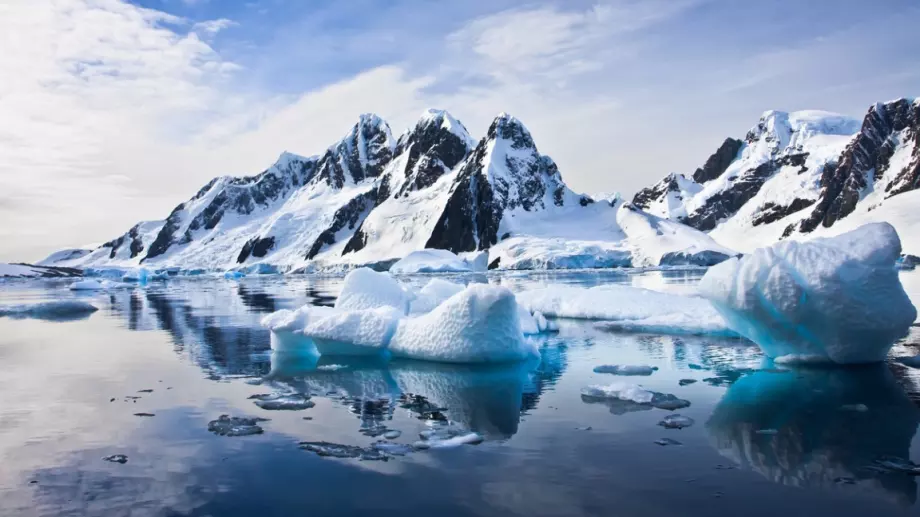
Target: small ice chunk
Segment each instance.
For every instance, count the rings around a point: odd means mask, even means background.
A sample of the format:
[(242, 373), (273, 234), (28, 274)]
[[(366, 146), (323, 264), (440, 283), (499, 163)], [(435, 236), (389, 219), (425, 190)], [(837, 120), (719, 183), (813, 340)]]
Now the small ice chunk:
[(356, 310), (373, 309), (383, 307), (394, 307), (403, 314), (407, 314), (411, 297), (393, 276), (384, 272), (376, 272), (368, 268), (360, 268), (352, 271), (345, 277), (341, 292), (335, 303), (335, 308), (341, 310)]
[(596, 373), (602, 373), (625, 376), (649, 376), (659, 369), (656, 367), (645, 365), (599, 365), (592, 370)]
[(658, 440), (657, 440), (653, 443), (663, 446), (678, 445), (682, 445), (682, 443), (676, 440), (669, 438), (663, 438)]
[(866, 412), (870, 409), (864, 404), (859, 403), (857, 404), (845, 404), (840, 406), (840, 409), (844, 411), (862, 412)]
[(805, 242), (783, 241), (739, 258), (734, 258), (710, 268), (700, 283), (700, 292), (710, 300), (734, 330), (755, 342), (770, 357), (792, 356), (821, 357), (840, 364), (877, 362), (884, 361), (892, 344), (906, 333), (918, 314), (902, 287), (894, 265), (901, 252), (901, 243), (895, 230), (889, 223), (873, 223), (833, 238), (820, 238)]
[(429, 312), (448, 299), (464, 289), (463, 285), (437, 278), (433, 278), (423, 287), (417, 292), (415, 297), (410, 304), (410, 313), (415, 314), (423, 314)]
[(657, 424), (667, 429), (681, 429), (692, 426), (695, 422), (692, 418), (677, 414), (673, 414), (667, 416)]
[(396, 439), (400, 437), (402, 433), (398, 430), (392, 430), (385, 432), (382, 436), (387, 439), (390, 440)]
[(427, 441), (427, 448), (440, 449), (457, 447), (468, 444), (475, 445), (483, 442), (483, 437), (477, 433), (473, 432), (463, 434), (444, 439), (433, 437)]
[(299, 445), (300, 448), (314, 453), (322, 457), (347, 458), (359, 458), (365, 451), (362, 447), (356, 446), (339, 444), (323, 441), (317, 442), (301, 442)]
[(696, 383), (697, 381), (696, 379), (692, 379), (686, 378), (688, 379), (680, 379), (677, 383), (681, 386), (685, 386)]
[(388, 347), (393, 356), (434, 361), (460, 363), (472, 363), (517, 361), (537, 356), (536, 345), (523, 337), (517, 303), (513, 294), (505, 287), (474, 283), (444, 302), (428, 314), (402, 319)]
[(380, 353), (388, 346), (403, 314), (399, 309), (387, 306), (377, 308), (339, 312), (312, 322), (304, 329), (304, 335), (312, 339), (319, 353), (325, 355), (367, 355)]
[(692, 404), (688, 401), (677, 397), (675, 395), (655, 392), (651, 405), (659, 409), (671, 411), (688, 407)]
[(52, 320), (60, 319), (63, 320), (77, 318), (88, 315), (98, 310), (95, 306), (86, 302), (74, 300), (59, 300), (29, 304), (7, 305), (0, 305), (0, 317), (25, 318), (32, 318)]
[(315, 403), (311, 400), (309, 396), (301, 394), (275, 394), (271, 395), (256, 395), (249, 398), (254, 399), (254, 404), (265, 410), (287, 410), (294, 411), (308, 409), (314, 407)]
[(259, 418), (231, 417), (225, 414), (220, 416), (217, 420), (209, 422), (208, 426), (208, 430), (213, 433), (222, 436), (232, 437), (254, 435), (263, 433), (263, 428), (257, 424), (268, 420), (267, 419)]
[(608, 385), (594, 385), (582, 389), (581, 394), (583, 398), (588, 399), (602, 400), (607, 399), (614, 399), (634, 402), (640, 404), (651, 404), (655, 394), (639, 385), (627, 383), (613, 383)]
[(123, 464), (127, 463), (128, 459), (127, 455), (121, 454), (113, 454), (115, 455), (106, 456), (102, 458), (104, 461), (116, 463)]
[(318, 371), (322, 371), (333, 372), (344, 369), (346, 369), (349, 367), (347, 365), (337, 364), (324, 364), (326, 365), (321, 365), (316, 368)]

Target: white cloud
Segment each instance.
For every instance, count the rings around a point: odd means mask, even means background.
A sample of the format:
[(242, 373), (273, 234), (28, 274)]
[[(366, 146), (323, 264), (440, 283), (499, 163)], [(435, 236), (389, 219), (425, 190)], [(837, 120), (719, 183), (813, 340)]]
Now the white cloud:
[(193, 26), (193, 30), (202, 32), (208, 35), (212, 35), (212, 36), (225, 29), (233, 27), (238, 25), (238, 23), (225, 18), (218, 19), (195, 23)]

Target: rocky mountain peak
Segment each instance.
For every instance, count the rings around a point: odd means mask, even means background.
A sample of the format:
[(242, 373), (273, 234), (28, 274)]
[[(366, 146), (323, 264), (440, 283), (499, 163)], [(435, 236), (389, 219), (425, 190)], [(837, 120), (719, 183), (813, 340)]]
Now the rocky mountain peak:
[(513, 149), (536, 149), (532, 136), (528, 129), (516, 118), (506, 113), (502, 112), (492, 122), (488, 130), (486, 140), (495, 140), (500, 139), (509, 141)]
[(341, 189), (347, 181), (357, 183), (366, 179), (378, 177), (392, 158), (396, 146), (389, 125), (381, 118), (374, 114), (362, 114), (346, 136), (326, 151), (319, 160), (317, 178), (334, 188)]

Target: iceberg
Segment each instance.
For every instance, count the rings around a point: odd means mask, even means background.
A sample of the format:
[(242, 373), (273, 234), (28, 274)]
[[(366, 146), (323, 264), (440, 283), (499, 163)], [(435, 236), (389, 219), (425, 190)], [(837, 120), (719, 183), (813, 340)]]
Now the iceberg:
[(730, 327), (759, 345), (765, 354), (772, 357), (805, 358), (811, 362), (819, 359), (842, 364), (884, 361), (892, 343), (907, 333), (918, 314), (901, 285), (895, 265), (901, 253), (901, 244), (895, 229), (887, 223), (872, 223), (836, 237), (815, 239), (807, 242), (784, 241), (769, 247), (759, 249), (741, 258), (733, 258), (710, 269), (701, 281), (700, 291), (724, 317)]
[(352, 271), (345, 277), (341, 292), (335, 303), (335, 308), (341, 310), (351, 310), (372, 309), (387, 306), (397, 308), (403, 315), (408, 313), (411, 296), (391, 274), (383, 272), (376, 272), (368, 268), (360, 268)]
[(388, 349), (394, 356), (435, 361), (461, 363), (506, 362), (523, 360), (538, 355), (535, 345), (523, 337), (517, 303), (514, 294), (505, 287), (482, 284), (474, 284), (448, 299), (429, 313), (401, 320)]
[(465, 286), (460, 284), (436, 278), (434, 278), (418, 291), (410, 304), (410, 313), (415, 314), (420, 314), (429, 312), (448, 299), (458, 293), (464, 290)]
[(70, 300), (60, 300), (30, 304), (8, 305), (0, 305), (0, 317), (25, 318), (32, 318), (50, 320), (70, 320), (84, 317), (98, 310), (94, 305), (82, 301)]
[(673, 334), (689, 334), (737, 336), (710, 302), (702, 298), (664, 293), (623, 285), (606, 285), (590, 288), (556, 286), (519, 293), (516, 297), (522, 306), (534, 313), (539, 312), (545, 317), (599, 320), (605, 321), (602, 327), (613, 330), (640, 331)]
[(485, 271), (487, 266), (487, 254), (484, 261), (479, 254), (470, 260), (464, 259), (448, 250), (438, 249), (425, 249), (412, 252), (392, 265), (389, 270), (390, 273), (403, 275), (423, 273), (447, 273)]
[(384, 351), (389, 343), (403, 314), (395, 307), (384, 306), (379, 308), (338, 312), (319, 319), (311, 323), (304, 329), (303, 334), (312, 339), (318, 352), (323, 355), (363, 355), (376, 354)]

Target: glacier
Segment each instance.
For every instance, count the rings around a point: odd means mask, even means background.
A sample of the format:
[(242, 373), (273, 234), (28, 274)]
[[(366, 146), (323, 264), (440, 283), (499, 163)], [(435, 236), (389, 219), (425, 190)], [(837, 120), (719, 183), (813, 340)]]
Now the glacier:
[(901, 285), (895, 265), (901, 251), (900, 240), (893, 226), (886, 223), (872, 223), (836, 237), (815, 239), (807, 242), (785, 241), (766, 248), (761, 248), (739, 259), (735, 258), (713, 267), (704, 276), (699, 287), (701, 294), (710, 300), (732, 329), (758, 344), (767, 356), (789, 360), (825, 361), (844, 364), (884, 361), (893, 342), (907, 333), (918, 314)]

